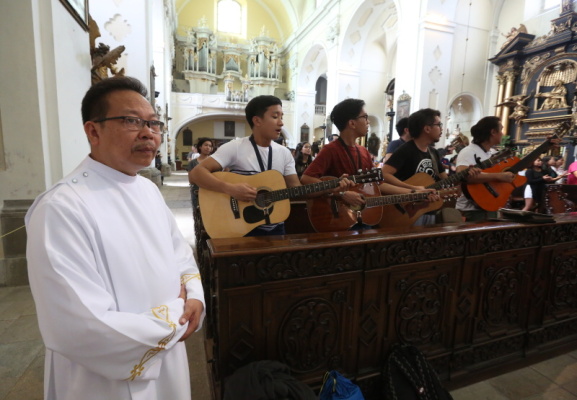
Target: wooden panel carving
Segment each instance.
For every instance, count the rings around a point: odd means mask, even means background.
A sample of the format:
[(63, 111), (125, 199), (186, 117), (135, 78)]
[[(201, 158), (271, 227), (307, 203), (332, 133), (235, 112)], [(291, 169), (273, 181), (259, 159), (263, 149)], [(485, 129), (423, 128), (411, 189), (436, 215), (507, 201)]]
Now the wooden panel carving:
[(490, 255), (485, 258), (480, 271), (479, 284), (482, 288), (478, 294), (479, 298), (479, 307), (474, 335), (474, 341), (485, 340), (522, 331), (525, 321), (525, 313), (521, 313), (522, 302), (529, 282), (528, 275), (532, 273), (535, 256), (535, 251), (527, 250)]
[(577, 217), (558, 214), (556, 223), (533, 225), (511, 222), (481, 223), (449, 228), (442, 226), (411, 230), (393, 235), (387, 230), (369, 230), (360, 235), (349, 232), (321, 233), (270, 238), (240, 238), (233, 241), (211, 240), (206, 248), (213, 253), (203, 258), (210, 313), (207, 317), (208, 344), (215, 355), (212, 369), (215, 389), (218, 393), (222, 381), (237, 368), (256, 360), (270, 359), (282, 361), (290, 367), (294, 376), (316, 388), (320, 386), (325, 370), (336, 369), (358, 382), (367, 400), (380, 397), (382, 366), (391, 345), (399, 341), (416, 345), (426, 354), (442, 378), (455, 382), (528, 358), (538, 358), (564, 347), (577, 348)]
[(293, 374), (305, 380), (315, 377), (330, 369), (354, 370), (355, 358), (351, 356), (357, 324), (356, 314), (352, 311), (359, 308), (361, 296), (360, 273), (346, 273), (337, 275), (333, 279), (325, 277), (301, 280), (290, 285), (276, 284), (267, 285), (263, 299), (266, 318), (263, 322), (267, 328), (266, 342), (267, 346), (267, 357), (281, 361), (289, 366)]

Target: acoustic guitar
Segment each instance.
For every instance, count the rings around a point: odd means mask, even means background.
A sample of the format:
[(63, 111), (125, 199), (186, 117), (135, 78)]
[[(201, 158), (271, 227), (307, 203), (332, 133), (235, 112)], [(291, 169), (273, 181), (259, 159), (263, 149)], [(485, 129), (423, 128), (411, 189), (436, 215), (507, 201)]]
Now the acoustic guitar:
[[(440, 209), (449, 197), (441, 197), (440, 200), (432, 202), (411, 202), (407, 203), (386, 205), (383, 210), (385, 217), (378, 226), (391, 228), (410, 226), (423, 214)], [(429, 189), (433, 189), (440, 191), (455, 187), (460, 188), (461, 182), (465, 180), (469, 173), (469, 171), (472, 167), (466, 169), (439, 181), (435, 181), (433, 177), (426, 173), (421, 172), (414, 175), (404, 182), (416, 186), (423, 186)], [(480, 163), (476, 167), (482, 169), (488, 168), (511, 157), (512, 157), (512, 150), (506, 149), (497, 153), (488, 159)]]
[[(342, 178), (336, 178), (311, 184), (287, 188), (284, 178), (281, 173), (275, 170), (269, 170), (253, 175), (243, 175), (227, 172), (214, 172), (215, 176), (222, 181), (228, 183), (246, 183), (257, 188), (257, 195), (255, 200), (250, 202), (240, 201), (226, 194), (202, 188), (199, 189), (199, 206), (205, 230), (211, 238), (225, 238), (242, 237), (258, 226), (265, 224), (275, 224), (285, 221), (290, 213), (290, 199), (337, 188)], [(376, 168), (363, 173), (346, 178), (356, 183), (363, 183), (382, 180), (382, 173), (380, 168)]]
[(505, 206), (514, 189), (525, 184), (527, 180), (524, 176), (518, 175), (519, 172), (527, 168), (531, 168), (534, 161), (542, 154), (548, 151), (553, 145), (549, 140), (563, 137), (572, 127), (570, 122), (566, 121), (556, 127), (552, 136), (530, 153), (521, 159), (517, 157), (512, 157), (483, 170), (483, 172), (490, 173), (511, 172), (515, 174), (514, 182), (496, 182), (498, 181), (472, 184), (466, 184), (466, 194), (470, 198), (482, 209), (488, 211), (496, 211)]
[[(381, 196), (378, 186), (374, 183), (369, 183), (348, 189), (360, 193), (365, 198), (365, 204), (358, 207), (349, 205), (339, 198), (333, 196), (327, 197), (326, 196), (314, 198), (307, 200), (307, 210), (310, 222), (316, 232), (327, 232), (348, 230), (356, 224), (361, 223), (373, 226), (379, 224), (383, 216), (383, 206), (410, 202), (415, 203), (425, 202), (431, 193), (416, 193)], [(457, 187), (452, 187), (436, 192), (443, 198), (447, 198), (456, 197), (459, 192)]]

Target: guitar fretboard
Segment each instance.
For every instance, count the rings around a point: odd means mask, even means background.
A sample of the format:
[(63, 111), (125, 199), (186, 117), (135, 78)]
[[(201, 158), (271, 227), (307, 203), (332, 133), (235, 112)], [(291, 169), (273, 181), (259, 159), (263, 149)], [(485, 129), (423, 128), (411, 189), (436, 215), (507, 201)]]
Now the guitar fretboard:
[[(337, 188), (340, 184), (341, 178), (340, 178), (304, 185), (267, 192), (259, 193), (255, 202), (258, 204), (268, 204), (275, 202), (292, 198), (296, 198), (323, 191)], [(379, 171), (370, 171), (365, 174), (357, 175), (346, 177), (356, 183), (368, 183), (379, 179), (380, 176)]]
[(365, 198), (367, 208), (408, 202), (416, 202), (423, 201), (427, 199), (430, 193), (424, 192), (419, 193), (413, 193), (393, 195), (382, 196), (370, 197)]
[[(426, 187), (438, 190), (445, 188), (454, 186), (465, 180), (469, 173), (471, 167), (466, 169), (439, 181), (438, 181)], [(510, 155), (510, 150), (504, 150), (485, 160), (474, 167), (479, 168), (482, 170), (490, 167), (495, 164), (499, 162)]]

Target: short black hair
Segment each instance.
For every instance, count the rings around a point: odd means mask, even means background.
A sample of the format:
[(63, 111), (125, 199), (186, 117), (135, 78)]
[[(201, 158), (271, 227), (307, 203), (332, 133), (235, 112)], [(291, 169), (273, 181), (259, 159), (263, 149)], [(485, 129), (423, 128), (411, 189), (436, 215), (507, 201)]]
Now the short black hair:
[(358, 99), (348, 98), (335, 105), (330, 115), (330, 119), (341, 133), (346, 127), (349, 120), (357, 118), (361, 112), (365, 104), (364, 100)]
[(490, 138), (492, 129), (499, 129), (500, 122), (501, 122), (499, 118), (495, 116), (488, 116), (479, 120), (476, 124), (471, 127), (471, 134), (473, 138), (473, 143), (479, 145), (482, 143), (487, 141)]
[(415, 139), (420, 136), (425, 126), (435, 124), (435, 117), (440, 117), (441, 115), (440, 111), (429, 108), (425, 108), (417, 111), (413, 113), (409, 116), (408, 124), (409, 130), (411, 137)]
[(202, 137), (198, 139), (196, 146), (197, 149), (201, 149), (200, 148), (204, 143), (208, 141), (211, 142), (211, 143), (214, 148), (214, 143), (213, 139), (205, 137)]
[(245, 114), (247, 121), (251, 128), (252, 128), (254, 124), (252, 120), (254, 116), (263, 117), (269, 107), (275, 105), (282, 105), (282, 101), (278, 98), (274, 96), (270, 95), (263, 95), (252, 98), (248, 103), (245, 108)]
[(125, 76), (116, 76), (110, 78), (104, 79), (91, 86), (83, 98), (81, 108), (81, 112), (83, 123), (94, 120), (106, 117), (109, 105), (107, 99), (109, 93), (126, 90), (134, 91), (147, 98), (148, 93), (147, 88), (136, 78)]
[(404, 133), (405, 128), (407, 128), (409, 119), (408, 117), (404, 117), (397, 121), (397, 123), (395, 126), (397, 132), (399, 136), (402, 136)]

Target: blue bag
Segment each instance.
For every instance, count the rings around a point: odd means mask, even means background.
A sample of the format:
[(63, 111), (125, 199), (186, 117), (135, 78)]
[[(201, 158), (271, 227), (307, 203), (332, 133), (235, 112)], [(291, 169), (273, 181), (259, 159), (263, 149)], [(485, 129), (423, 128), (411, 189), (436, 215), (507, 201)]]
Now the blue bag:
[(343, 376), (336, 370), (325, 373), (323, 383), (319, 395), (319, 400), (365, 400), (359, 387)]

